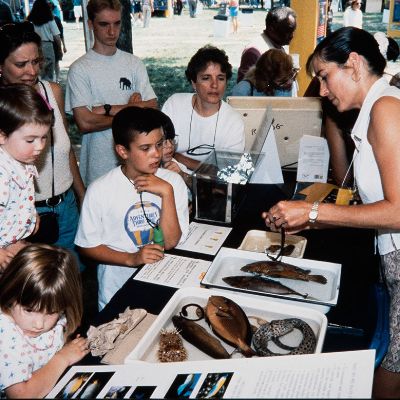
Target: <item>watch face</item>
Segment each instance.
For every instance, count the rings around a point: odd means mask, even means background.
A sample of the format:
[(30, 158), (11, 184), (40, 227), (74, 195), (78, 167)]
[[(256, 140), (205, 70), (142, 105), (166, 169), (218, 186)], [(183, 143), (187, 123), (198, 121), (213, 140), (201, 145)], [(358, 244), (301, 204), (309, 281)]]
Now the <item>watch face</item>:
[(317, 218), (318, 214), (319, 213), (315, 210), (314, 210), (310, 212), (309, 217), (309, 218), (313, 220)]

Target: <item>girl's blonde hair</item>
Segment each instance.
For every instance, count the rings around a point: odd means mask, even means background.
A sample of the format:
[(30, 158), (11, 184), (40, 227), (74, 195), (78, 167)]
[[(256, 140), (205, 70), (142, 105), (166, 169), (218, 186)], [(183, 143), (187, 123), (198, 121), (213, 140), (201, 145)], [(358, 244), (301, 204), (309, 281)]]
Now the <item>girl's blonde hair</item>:
[(274, 88), (278, 86), (277, 82), (285, 82), (293, 77), (294, 69), (292, 57), (283, 51), (278, 49), (270, 49), (261, 55), (255, 66), (248, 71), (244, 78), (253, 84), (257, 91), (265, 93), (265, 95), (269, 96), (273, 95)]
[(32, 244), (21, 250), (12, 260), (0, 279), (0, 308), (5, 313), (17, 304), (37, 312), (52, 313), (64, 313), (67, 319), (66, 336), (72, 334), (80, 324), (83, 312), (82, 299), (82, 289), (80, 275), (75, 257), (66, 250), (59, 247), (42, 244)]

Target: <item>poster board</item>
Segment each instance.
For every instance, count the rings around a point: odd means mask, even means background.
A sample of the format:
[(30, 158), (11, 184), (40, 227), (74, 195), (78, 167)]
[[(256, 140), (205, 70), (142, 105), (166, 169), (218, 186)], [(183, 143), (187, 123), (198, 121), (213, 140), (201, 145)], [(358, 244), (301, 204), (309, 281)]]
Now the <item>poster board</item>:
[(243, 398), (275, 398), (371, 398), (374, 367), (374, 350), (359, 351), (327, 353), (277, 357), (269, 357), (198, 361), (194, 362), (174, 362), (154, 364), (138, 361), (123, 365), (95, 366), (75, 366), (71, 367), (46, 398), (128, 398), (132, 399), (193, 398)]
[(227, 98), (227, 102), (241, 114), (245, 125), (245, 148), (247, 152), (251, 147), (259, 130), (260, 125), (267, 107), (270, 106), (272, 110), (273, 124), (275, 135), (281, 166), (292, 164), (297, 162), (300, 139), (304, 135), (321, 136), (322, 113), (320, 97), (261, 97), (231, 96)]

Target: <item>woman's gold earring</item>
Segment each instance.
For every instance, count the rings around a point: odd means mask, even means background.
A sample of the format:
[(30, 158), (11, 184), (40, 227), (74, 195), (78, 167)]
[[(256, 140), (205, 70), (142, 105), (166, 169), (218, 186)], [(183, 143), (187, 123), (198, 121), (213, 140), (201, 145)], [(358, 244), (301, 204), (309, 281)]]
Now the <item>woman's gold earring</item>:
[(361, 74), (357, 71), (355, 70), (352, 75), (352, 80), (355, 82), (359, 82), (361, 79)]

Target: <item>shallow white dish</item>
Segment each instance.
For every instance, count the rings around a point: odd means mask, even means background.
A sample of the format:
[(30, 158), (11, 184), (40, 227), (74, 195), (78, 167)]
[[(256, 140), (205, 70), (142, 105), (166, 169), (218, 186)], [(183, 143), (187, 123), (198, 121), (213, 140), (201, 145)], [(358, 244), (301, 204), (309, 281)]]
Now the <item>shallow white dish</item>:
[[(159, 334), (162, 329), (174, 329), (171, 319), (174, 315), (178, 315), (184, 305), (195, 303), (205, 307), (210, 296), (215, 295), (226, 297), (238, 304), (243, 310), (247, 316), (255, 316), (263, 319), (269, 321), (276, 319), (295, 318), (299, 318), (308, 323), (313, 330), (317, 340), (315, 353), (321, 353), (327, 327), (327, 318), (323, 313), (301, 306), (278, 303), (272, 299), (257, 296), (253, 297), (241, 295), (213, 289), (197, 288), (193, 287), (180, 289), (176, 292), (131, 353), (125, 359), (126, 364), (139, 360), (154, 363), (158, 362), (157, 353), (159, 345)], [(198, 349), (183, 339), (184, 346), (187, 351), (188, 357), (188, 361), (209, 360), (214, 359)], [(302, 336), (296, 328), (294, 331), (285, 336), (285, 344), (290, 345), (298, 345), (302, 338)], [(234, 351), (234, 347), (227, 344), (221, 340), (221, 342), (230, 354)], [(202, 320), (197, 322), (211, 333), (211, 330), (203, 318)], [(235, 352), (234, 357), (244, 357), (240, 354)], [(254, 319), (250, 319), (250, 323), (254, 323)]]
[(282, 278), (270, 278), (277, 281), (301, 294), (308, 294), (307, 299), (297, 295), (282, 295), (237, 288), (229, 285), (222, 280), (223, 277), (243, 275), (241, 276), (251, 276), (251, 274), (241, 271), (241, 267), (256, 261), (269, 261), (268, 257), (264, 254), (260, 253), (222, 247), (202, 280), (201, 284), (207, 287), (254, 294), (271, 297), (284, 299), (301, 303), (321, 306), (317, 308), (324, 313), (328, 312), (330, 307), (336, 305), (338, 297), (340, 284), (341, 268), (340, 264), (319, 261), (299, 258), (286, 257), (282, 257), (282, 261), (302, 268), (311, 270), (311, 274), (319, 274), (325, 276), (327, 280), (326, 284)]
[[(273, 256), (277, 255), (279, 251), (273, 252), (268, 251), (268, 248), (272, 245), (280, 245), (281, 239), (281, 234), (276, 232), (263, 231), (259, 230), (251, 230), (247, 232), (247, 233), (238, 249), (241, 250), (258, 252), (262, 253), (266, 253)], [(305, 248), (308, 240), (304, 237), (296, 235), (286, 235), (285, 240), (285, 245), (293, 245), (294, 247), (293, 251), (289, 256), (291, 257), (302, 258), (304, 254)]]

